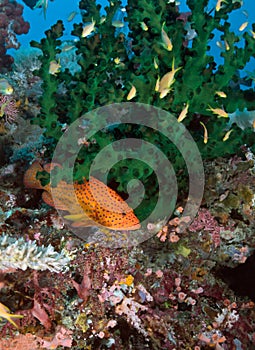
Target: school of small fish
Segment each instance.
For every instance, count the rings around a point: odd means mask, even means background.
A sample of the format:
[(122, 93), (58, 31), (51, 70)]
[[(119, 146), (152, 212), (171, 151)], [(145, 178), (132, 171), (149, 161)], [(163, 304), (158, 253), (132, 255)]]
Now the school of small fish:
[[(113, 230), (135, 230), (140, 228), (140, 224), (139, 220), (135, 215), (133, 211), (123, 199), (114, 191), (100, 181), (92, 177), (87, 181), (84, 179), (83, 183), (74, 182), (74, 184), (69, 184), (61, 180), (53, 190), (50, 184), (42, 186), (40, 181), (36, 177), (38, 172), (43, 171), (49, 172), (52, 165), (45, 165), (44, 168), (36, 160), (26, 172), (24, 176), (24, 183), (25, 187), (30, 188), (40, 189), (44, 190), (42, 197), (45, 203), (60, 210), (66, 211), (70, 214), (65, 215), (64, 218), (71, 221), (73, 227), (103, 226)], [(74, 191), (76, 197), (72, 196)]]
[[(173, 90), (172, 87), (175, 81), (175, 75), (182, 67), (175, 68), (174, 57), (172, 63), (172, 69), (161, 77), (158, 74), (154, 90), (159, 93), (159, 98), (163, 99)], [(165, 25), (165, 22), (163, 22), (160, 33), (161, 37), (161, 45), (170, 53), (173, 49), (173, 43), (167, 32), (168, 31)], [(92, 18), (90, 22), (85, 25), (82, 30), (81, 37), (86, 38), (95, 31), (96, 21)], [(0, 93), (5, 94), (13, 94), (13, 88), (6, 79), (0, 79)], [(210, 105), (208, 109), (210, 111), (219, 118), (228, 118), (229, 116), (225, 110), (221, 108), (213, 108)], [(54, 60), (50, 62), (49, 73), (55, 75), (59, 73), (61, 66), (59, 61)], [(178, 117), (176, 121), (181, 122), (187, 117), (189, 106), (188, 101)], [(125, 100), (130, 101), (138, 94), (135, 85), (131, 84), (131, 87)], [(220, 49), (228, 51), (230, 50), (230, 46), (227, 40), (223, 39), (224, 45), (221, 41), (216, 41), (216, 44)], [(48, 0), (38, 0), (34, 8), (42, 7), (45, 15), (48, 5)], [(227, 0), (217, 0), (215, 7), (215, 11), (218, 12), (223, 9), (226, 4), (228, 3)], [(126, 24), (121, 20), (117, 19), (112, 21), (111, 24), (116, 28), (122, 28)], [(207, 143), (208, 139), (208, 132), (204, 123), (200, 122), (204, 130), (204, 143)], [(67, 21), (71, 22), (78, 13), (76, 11), (72, 11), (67, 17)], [(249, 24), (248, 20), (247, 20), (241, 24), (238, 29), (241, 32), (245, 30)], [(223, 91), (216, 91), (215, 95), (221, 98), (227, 98), (227, 94)], [(148, 31), (149, 29), (148, 25), (143, 21), (139, 22), (140, 26), (143, 31)], [(158, 58), (154, 57), (153, 65), (156, 70), (159, 68)], [(223, 138), (223, 141), (227, 141), (232, 131), (230, 129)], [(117, 57), (113, 61), (117, 66), (121, 64), (121, 58)], [(62, 49), (64, 51), (71, 50), (74, 46), (72, 45), (68, 45)], [(102, 16), (98, 23), (101, 24), (105, 22), (107, 16)], [(248, 13), (244, 9), (242, 12), (245, 17), (248, 18)], [(255, 32), (250, 29), (251, 36), (255, 39)], [(187, 39), (191, 40), (198, 35), (194, 32), (191, 38)], [(190, 24), (188, 21), (185, 25), (189, 25), (191, 30)], [(125, 8), (121, 9), (124, 13)]]

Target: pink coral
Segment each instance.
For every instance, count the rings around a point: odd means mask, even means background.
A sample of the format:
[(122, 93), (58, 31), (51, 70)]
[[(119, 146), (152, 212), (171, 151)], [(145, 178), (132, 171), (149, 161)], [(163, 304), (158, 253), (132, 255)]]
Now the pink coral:
[(13, 58), (7, 54), (7, 49), (12, 48), (19, 49), (20, 45), (15, 35), (27, 34), (29, 30), (30, 26), (28, 22), (24, 21), (22, 16), (23, 10), (23, 6), (15, 1), (1, 0), (0, 3), (0, 63), (1, 71), (9, 70), (13, 62)]
[(43, 344), (43, 348), (50, 349), (55, 349), (59, 346), (61, 346), (71, 348), (72, 346), (72, 331), (71, 331), (60, 325), (56, 327), (56, 331), (54, 337), (49, 341), (44, 340)]
[(18, 111), (16, 104), (16, 102), (10, 96), (6, 95), (0, 95), (0, 118), (3, 117), (5, 117), (6, 121), (11, 122), (16, 118)]
[(81, 284), (78, 284), (76, 281), (72, 280), (72, 283), (77, 292), (78, 296), (82, 299), (83, 299), (84, 303), (86, 303), (90, 294), (91, 286), (91, 281), (88, 275), (89, 275), (90, 270), (88, 264), (86, 264), (84, 271), (83, 278)]
[(189, 227), (189, 231), (193, 232), (204, 231), (208, 231), (210, 234), (215, 247), (218, 247), (220, 244), (220, 235), (221, 227), (215, 219), (207, 209), (203, 208), (202, 207), (199, 211), (197, 216)]

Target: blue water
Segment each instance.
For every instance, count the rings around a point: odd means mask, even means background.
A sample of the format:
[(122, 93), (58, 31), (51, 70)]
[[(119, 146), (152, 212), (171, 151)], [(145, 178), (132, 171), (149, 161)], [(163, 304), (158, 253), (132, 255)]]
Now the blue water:
[[(65, 35), (70, 38), (70, 32), (71, 32), (73, 23), (81, 20), (78, 14), (72, 22), (67, 22), (67, 18), (71, 11), (75, 11), (79, 12), (78, 3), (80, 2), (77, 0), (55, 0), (49, 2), (46, 18), (45, 20), (41, 9), (32, 10), (26, 6), (25, 6), (23, 15), (24, 19), (30, 22), (31, 27), (28, 35), (19, 36), (19, 39), (22, 45), (28, 45), (31, 40), (40, 40), (44, 35), (44, 31), (46, 30), (59, 19), (61, 19), (65, 22), (66, 31)], [(243, 2), (244, 4), (240, 10), (234, 11), (231, 17), (231, 22), (233, 29), (237, 30), (242, 23), (248, 20), (251, 23), (255, 21), (254, 0), (244, 0)], [(189, 8), (185, 5), (186, 1), (182, 0), (180, 6), (181, 10), (185, 11)], [(209, 10), (213, 8), (216, 4), (216, 0), (211, 0), (210, 2), (211, 6), (208, 7)], [(107, 0), (101, 0), (97, 2), (103, 5), (101, 6), (104, 7), (108, 4)], [(247, 11), (249, 15), (247, 20), (245, 16), (242, 12), (243, 10)], [(17, 1), (24, 5), (24, 3), (20, 0)], [(247, 28), (251, 28), (250, 24)]]
[[(24, 11), (23, 15), (24, 19), (30, 23), (30, 30), (28, 34), (18, 36), (18, 39), (22, 45), (21, 48), (28, 48), (31, 40), (39, 41), (44, 36), (44, 32), (59, 19), (64, 20), (65, 27), (64, 40), (72, 38), (71, 33), (73, 27), (73, 23), (79, 23), (81, 19), (78, 6), (79, 2), (78, 0), (59, 0), (49, 1), (46, 17), (45, 20), (42, 9), (38, 9), (32, 10), (24, 4), (22, 0), (17, 1), (24, 5)], [(241, 9), (232, 12), (230, 19), (232, 30), (238, 33), (238, 29), (243, 22), (249, 21), (249, 24), (246, 30), (252, 29), (251, 24), (255, 22), (254, 0), (244, 0)], [(221, 63), (220, 50), (216, 45), (212, 45), (211, 49), (211, 53), (215, 56), (216, 62)], [(253, 58), (245, 68), (249, 71), (253, 71), (255, 68), (255, 61)], [(73, 11), (77, 11), (78, 13), (72, 22), (67, 22), (68, 15)], [(180, 6), (181, 11), (189, 11), (185, 0), (180, 0), (181, 5)], [(217, 0), (210, 0), (208, 10), (209, 11), (215, 7)], [(102, 5), (102, 9), (109, 4), (107, 0), (101, 0), (97, 2)], [(15, 51), (11, 49), (11, 54), (15, 56)], [(248, 19), (243, 12), (243, 10), (248, 14)], [(125, 4), (127, 0), (123, 0), (123, 4)], [(236, 2), (241, 0), (232, 0)], [(214, 44), (218, 38), (216, 37)]]

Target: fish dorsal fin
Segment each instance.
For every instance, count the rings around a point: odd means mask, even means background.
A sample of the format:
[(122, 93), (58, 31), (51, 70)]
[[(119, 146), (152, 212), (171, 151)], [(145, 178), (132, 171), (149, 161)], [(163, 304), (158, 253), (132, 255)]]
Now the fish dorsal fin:
[(39, 181), (36, 177), (37, 172), (43, 171), (44, 170), (38, 161), (35, 161), (28, 169), (25, 173), (23, 180), (25, 187), (30, 188), (41, 189), (45, 188), (41, 185), (40, 179)]
[(55, 205), (52, 197), (50, 193), (46, 191), (45, 190), (42, 194), (42, 198), (45, 203), (52, 207), (55, 207)]
[(102, 182), (92, 177), (91, 176), (89, 183), (90, 190), (93, 197), (93, 193), (95, 194), (96, 198), (94, 198), (94, 199), (100, 207), (104, 208), (109, 211), (112, 212), (120, 213), (122, 212), (126, 213), (132, 210), (125, 201), (125, 200), (122, 199), (120, 195), (113, 190)]
[[(69, 184), (64, 181), (60, 181), (57, 185), (58, 186), (50, 188), (50, 196), (45, 197), (56, 209), (68, 211), (72, 214), (74, 213), (77, 214), (83, 213), (81, 206), (78, 201), (76, 195), (75, 184)], [(50, 204), (46, 202), (47, 204), (52, 205)], [(50, 199), (51, 196), (51, 201)]]
[(51, 171), (52, 170), (56, 167), (62, 168), (62, 166), (60, 164), (56, 163), (48, 163), (43, 166), (43, 167), (46, 172), (50, 173)]

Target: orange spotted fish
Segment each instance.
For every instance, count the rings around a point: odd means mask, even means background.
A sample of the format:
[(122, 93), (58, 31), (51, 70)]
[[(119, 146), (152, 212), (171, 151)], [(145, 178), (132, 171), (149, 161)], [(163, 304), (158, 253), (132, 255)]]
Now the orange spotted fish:
[(61, 166), (57, 164), (48, 164), (43, 167), (36, 160), (26, 172), (24, 176), (24, 185), (29, 188), (43, 189), (42, 199), (49, 205), (57, 209), (69, 212), (69, 215), (65, 215), (64, 218), (72, 221), (72, 227), (100, 226), (105, 226), (110, 229), (115, 230), (135, 230), (140, 228), (140, 223), (133, 211), (123, 199), (114, 191), (100, 181), (92, 177), (88, 181), (84, 179), (83, 183), (74, 182), (74, 184), (69, 184), (64, 181), (60, 181), (56, 187), (52, 188), (50, 183), (42, 187), (40, 180), (36, 178), (37, 172), (45, 171), (50, 172), (52, 166)]

